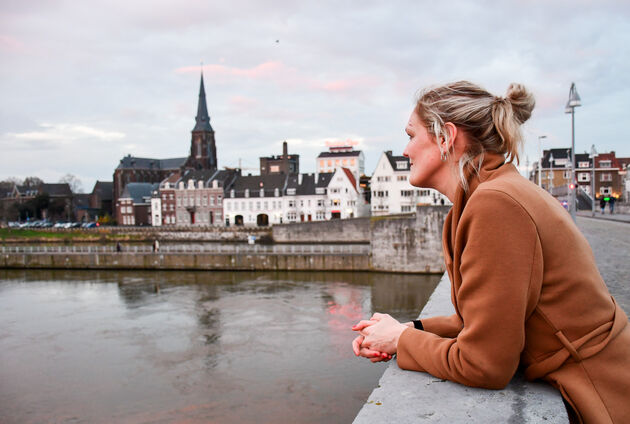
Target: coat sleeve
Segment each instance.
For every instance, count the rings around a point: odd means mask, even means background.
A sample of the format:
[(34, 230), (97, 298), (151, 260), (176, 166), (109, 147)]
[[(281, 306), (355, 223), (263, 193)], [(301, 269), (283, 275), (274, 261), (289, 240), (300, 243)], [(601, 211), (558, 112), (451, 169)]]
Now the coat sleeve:
[(449, 316), (439, 316), (424, 318), (421, 321), (425, 331), (435, 334), (439, 336), (452, 338), (457, 337), (462, 328), (462, 322), (457, 313)]
[(505, 387), (516, 371), (525, 342), (525, 322), (531, 282), (539, 268), (535, 263), (541, 263), (542, 257), (536, 226), (527, 212), (513, 199), (503, 192), (479, 188), (470, 199), (458, 224), (454, 253), (461, 258), (459, 265), (461, 283), (456, 296), (456, 305), (463, 320), (463, 327), (454, 339), (410, 328), (405, 330), (400, 337), (397, 350), (397, 361), (400, 368), (428, 372), (435, 376), (471, 386), (497, 389)]

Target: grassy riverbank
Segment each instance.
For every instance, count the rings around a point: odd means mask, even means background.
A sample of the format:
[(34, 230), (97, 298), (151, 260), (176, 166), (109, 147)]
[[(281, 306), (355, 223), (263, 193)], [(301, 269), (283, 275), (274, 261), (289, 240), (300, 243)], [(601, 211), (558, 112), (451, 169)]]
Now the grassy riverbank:
[(100, 229), (96, 231), (89, 229), (82, 229), (59, 231), (55, 231), (31, 229), (14, 229), (2, 228), (0, 231), (0, 240), (5, 243), (11, 243), (15, 242), (19, 243), (26, 242), (46, 243), (53, 242), (101, 242), (124, 241), (141, 241), (145, 239), (145, 236), (138, 234), (131, 234), (120, 232), (111, 232), (104, 229)]

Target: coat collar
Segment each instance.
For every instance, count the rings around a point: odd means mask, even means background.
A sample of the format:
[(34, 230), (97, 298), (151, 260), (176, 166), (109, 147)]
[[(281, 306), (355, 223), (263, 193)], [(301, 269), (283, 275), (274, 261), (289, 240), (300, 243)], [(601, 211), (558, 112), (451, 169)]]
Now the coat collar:
[(469, 188), (466, 193), (461, 185), (458, 186), (455, 197), (453, 200), (453, 206), (449, 212), (445, 221), (442, 240), (443, 244), (443, 250), (448, 269), (452, 267), (454, 239), (457, 227), (467, 201), (480, 184), (491, 178), (496, 172), (500, 168), (505, 164), (505, 157), (501, 154), (491, 153), (487, 152), (474, 158), (474, 163), (478, 163), (481, 159), (482, 164), (478, 172), (468, 170), (466, 171)]

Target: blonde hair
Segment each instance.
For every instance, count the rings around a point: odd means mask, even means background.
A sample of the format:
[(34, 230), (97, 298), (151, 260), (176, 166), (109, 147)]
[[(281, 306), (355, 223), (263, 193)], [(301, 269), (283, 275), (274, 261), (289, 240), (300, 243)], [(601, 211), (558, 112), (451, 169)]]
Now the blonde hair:
[[(458, 173), (463, 189), (468, 191), (467, 173), (478, 172), (482, 165), (484, 152), (504, 154), (509, 162), (515, 161), (519, 164), (519, 150), (523, 141), (520, 126), (528, 120), (535, 105), (534, 97), (522, 84), (510, 83), (505, 97), (497, 97), (480, 87), (467, 81), (459, 81), (439, 86), (428, 88), (420, 92), (417, 100), (416, 111), (429, 132), (434, 135), (443, 156), (448, 156), (449, 152), (440, 148), (440, 138), (444, 139), (448, 146), (449, 135), (445, 128), (445, 123), (450, 122), (466, 134), (470, 142), (458, 162)], [(473, 160), (479, 156), (479, 160), (476, 165)]]

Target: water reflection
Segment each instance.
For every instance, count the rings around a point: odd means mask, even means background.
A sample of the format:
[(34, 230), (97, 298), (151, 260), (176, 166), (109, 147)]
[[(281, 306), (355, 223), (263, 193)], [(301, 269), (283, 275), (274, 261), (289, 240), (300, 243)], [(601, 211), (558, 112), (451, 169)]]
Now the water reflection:
[(133, 423), (182, 421), (191, 422), (351, 422), (385, 368), (354, 357), (350, 348), (351, 324), (375, 311), (385, 312), (405, 321), (416, 316), (440, 277), (365, 273), (285, 272), (129, 272), (122, 271), (0, 270), (0, 356), (0, 423), (71, 422), (120, 422)]

